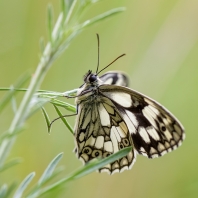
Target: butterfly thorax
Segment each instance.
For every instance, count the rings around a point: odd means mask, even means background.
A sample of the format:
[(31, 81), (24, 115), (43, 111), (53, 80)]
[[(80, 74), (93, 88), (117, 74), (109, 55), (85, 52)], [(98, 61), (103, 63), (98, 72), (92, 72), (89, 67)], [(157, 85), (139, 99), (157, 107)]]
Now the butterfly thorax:
[(76, 104), (78, 104), (83, 101), (86, 102), (86, 101), (91, 103), (95, 102), (99, 102), (100, 101), (100, 97), (98, 97), (98, 88), (102, 83), (102, 82), (99, 77), (95, 74), (94, 75), (91, 71), (87, 71), (89, 72), (84, 76), (84, 84), (81, 86), (80, 87), (77, 92)]

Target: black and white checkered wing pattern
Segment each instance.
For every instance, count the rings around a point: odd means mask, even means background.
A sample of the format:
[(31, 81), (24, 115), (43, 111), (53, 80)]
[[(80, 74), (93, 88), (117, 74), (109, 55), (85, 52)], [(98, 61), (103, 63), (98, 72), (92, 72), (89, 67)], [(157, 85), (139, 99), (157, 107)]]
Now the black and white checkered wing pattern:
[(105, 97), (112, 101), (112, 102), (118, 110), (123, 119), (127, 125), (128, 129), (131, 134), (133, 143), (138, 153), (151, 158), (158, 157), (163, 155), (175, 149), (180, 146), (185, 137), (184, 130), (183, 126), (180, 123), (169, 111), (155, 101), (129, 88), (111, 85), (101, 85), (99, 88), (99, 92)]
[[(93, 101), (92, 103), (88, 102), (83, 102), (78, 105), (78, 112), (77, 121), (75, 127), (76, 149), (77, 156), (85, 163), (86, 163), (95, 158), (100, 157), (104, 158), (119, 151), (120, 150), (126, 147), (131, 146), (133, 147), (132, 139), (128, 128), (126, 124), (115, 105), (109, 99), (105, 97), (101, 97), (100, 102)], [(122, 172), (123, 170), (131, 168), (135, 160), (135, 153), (133, 149), (128, 153), (128, 155), (104, 167), (99, 170), (101, 172), (107, 172), (111, 174), (117, 172)]]

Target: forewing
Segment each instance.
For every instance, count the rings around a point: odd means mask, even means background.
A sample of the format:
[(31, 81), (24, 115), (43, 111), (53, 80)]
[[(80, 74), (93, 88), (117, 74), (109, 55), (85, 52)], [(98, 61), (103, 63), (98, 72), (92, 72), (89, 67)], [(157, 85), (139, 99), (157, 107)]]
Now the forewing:
[(104, 74), (101, 77), (100, 75), (100, 79), (103, 81), (104, 84), (116, 85), (121, 86), (129, 86), (129, 80), (128, 76), (124, 73), (119, 71), (111, 71), (109, 72), (108, 72)]
[[(117, 109), (111, 101), (105, 97), (101, 97), (99, 102), (87, 103), (83, 102), (78, 105), (78, 113), (77, 122), (75, 127), (76, 147), (76, 152), (79, 158), (80, 158), (86, 163), (95, 158), (100, 157), (104, 158), (126, 147), (131, 146), (133, 147), (132, 139), (127, 126), (125, 122)], [(101, 172), (107, 172), (111, 174), (117, 172), (122, 172), (123, 170), (131, 168), (135, 160), (135, 154), (133, 148), (128, 154), (128, 155), (104, 167), (99, 170)]]
[(132, 136), (134, 146), (138, 153), (151, 158), (158, 157), (163, 155), (175, 149), (180, 146), (185, 136), (183, 127), (177, 119), (165, 108), (155, 101), (129, 88), (111, 85), (101, 85), (99, 88), (99, 92), (111, 100), (115, 106), (116, 106), (128, 127), (130, 132)]

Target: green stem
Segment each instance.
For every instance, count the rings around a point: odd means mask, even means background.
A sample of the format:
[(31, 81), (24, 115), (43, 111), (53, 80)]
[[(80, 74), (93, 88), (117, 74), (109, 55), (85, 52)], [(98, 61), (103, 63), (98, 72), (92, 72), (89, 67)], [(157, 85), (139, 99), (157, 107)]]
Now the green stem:
[[(49, 43), (46, 47), (46, 48), (39, 64), (33, 78), (32, 79), (29, 86), (27, 91), (15, 116), (8, 131), (11, 135), (14, 132), (16, 127), (20, 127), (23, 125), (28, 113), (29, 108), (28, 107), (31, 101), (31, 99), (33, 95), (39, 87), (50, 66), (52, 63), (50, 58), (51, 52), (51, 47)], [(5, 139), (2, 143), (0, 149), (0, 167), (4, 165), (3, 164), (14, 142), (15, 138), (14, 136), (13, 138), (9, 139)]]

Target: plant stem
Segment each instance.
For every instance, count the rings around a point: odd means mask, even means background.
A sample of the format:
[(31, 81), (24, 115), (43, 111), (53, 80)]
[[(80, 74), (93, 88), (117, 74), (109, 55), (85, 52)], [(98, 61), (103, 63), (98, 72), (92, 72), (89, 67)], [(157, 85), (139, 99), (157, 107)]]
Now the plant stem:
[[(15, 130), (16, 127), (20, 127), (22, 126), (27, 116), (28, 112), (28, 107), (31, 101), (31, 99), (33, 95), (39, 87), (50, 66), (52, 63), (50, 56), (51, 52), (51, 49), (50, 44), (48, 44), (41, 59), (40, 63), (39, 63), (35, 73), (31, 81), (27, 91), (25, 94), (25, 95), (13, 120), (9, 129), (9, 133), (12, 134)], [(14, 136), (10, 139), (5, 139), (2, 143), (0, 149), (0, 167), (2, 166), (14, 142), (15, 138), (15, 136)]]

